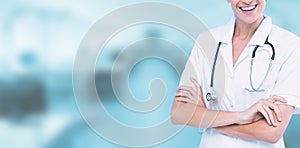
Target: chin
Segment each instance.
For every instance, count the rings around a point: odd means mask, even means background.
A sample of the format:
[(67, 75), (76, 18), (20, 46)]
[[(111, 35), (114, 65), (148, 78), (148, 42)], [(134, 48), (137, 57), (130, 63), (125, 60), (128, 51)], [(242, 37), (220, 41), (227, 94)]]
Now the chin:
[(240, 20), (238, 21), (240, 21), (246, 24), (252, 24), (261, 19), (260, 18), (259, 16), (254, 16), (252, 17), (235, 17)]

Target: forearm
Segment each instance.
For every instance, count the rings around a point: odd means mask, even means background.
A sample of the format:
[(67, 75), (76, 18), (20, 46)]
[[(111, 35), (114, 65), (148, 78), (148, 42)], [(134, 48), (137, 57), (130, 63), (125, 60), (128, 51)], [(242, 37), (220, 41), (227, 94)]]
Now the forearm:
[(239, 116), (239, 112), (233, 112), (219, 111), (209, 110), (203, 107), (198, 106), (194, 104), (188, 103), (176, 102), (175, 100), (172, 111), (172, 119), (173, 123), (178, 124), (190, 125), (190, 126), (203, 128), (214, 127), (224, 126), (239, 123), (240, 121)]
[(220, 132), (228, 135), (245, 139), (254, 140), (259, 140), (271, 143), (276, 143), (282, 136), (289, 122), (292, 115), (293, 109), (293, 107), (285, 105), (279, 105), (280, 108), (284, 116), (282, 116), (282, 121), (278, 123), (276, 127), (268, 125), (268, 124), (265, 119), (262, 119), (257, 121), (250, 124), (240, 125), (232, 125), (220, 127), (215, 127), (214, 129)]
[(279, 127), (269, 126), (267, 123), (264, 119), (261, 119), (251, 124), (241, 125), (232, 125), (220, 127), (215, 127), (214, 129), (224, 134), (232, 136), (250, 140), (260, 140), (270, 142), (272, 142), (272, 139), (276, 139), (273, 137), (269, 137), (272, 136), (278, 137), (280, 135), (275, 135), (269, 134), (270, 132), (271, 134), (274, 129)]

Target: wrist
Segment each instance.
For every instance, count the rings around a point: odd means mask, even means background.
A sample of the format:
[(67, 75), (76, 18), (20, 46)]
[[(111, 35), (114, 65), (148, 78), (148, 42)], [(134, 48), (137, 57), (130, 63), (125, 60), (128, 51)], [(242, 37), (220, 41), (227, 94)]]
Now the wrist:
[(245, 116), (244, 112), (238, 111), (240, 112), (235, 112), (234, 117), (236, 119), (235, 123), (236, 121), (236, 124), (244, 124), (248, 122), (245, 120)]

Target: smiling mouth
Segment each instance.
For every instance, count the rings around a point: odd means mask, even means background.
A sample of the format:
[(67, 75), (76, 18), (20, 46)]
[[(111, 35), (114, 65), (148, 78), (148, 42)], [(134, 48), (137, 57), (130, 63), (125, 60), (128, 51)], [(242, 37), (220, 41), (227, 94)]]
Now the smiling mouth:
[(244, 7), (238, 7), (243, 11), (250, 11), (254, 10), (257, 6), (258, 5), (252, 5), (254, 6)]

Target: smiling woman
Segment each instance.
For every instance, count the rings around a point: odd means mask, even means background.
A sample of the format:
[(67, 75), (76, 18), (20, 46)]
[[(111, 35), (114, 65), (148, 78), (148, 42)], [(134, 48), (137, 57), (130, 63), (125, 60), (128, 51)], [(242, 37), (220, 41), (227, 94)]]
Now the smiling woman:
[[(242, 22), (247, 24), (251, 24), (255, 22), (256, 21), (260, 20), (263, 18), (263, 14), (262, 13), (265, 8), (266, 5), (265, 0), (256, 0), (258, 1), (252, 0), (227, 0), (231, 5), (231, 6), (236, 18), (236, 21)], [(239, 24), (238, 22), (237, 24)]]
[[(230, 4), (235, 17), (227, 25), (210, 30), (210, 31), (217, 41), (218, 45), (214, 61), (217, 61), (219, 51), (224, 61), (225, 71), (224, 78), (226, 81), (225, 96), (219, 96), (213, 100), (205, 99), (205, 94), (210, 94), (214, 89), (214, 83), (221, 83), (213, 81), (214, 67), (210, 75), (211, 70), (201, 51), (203, 46), (197, 46), (204, 38), (200, 35), (193, 49), (188, 62), (181, 78), (181, 82), (175, 97), (172, 110), (172, 119), (175, 124), (185, 124), (206, 129), (202, 136), (200, 147), (204, 147), (215, 148), (227, 146), (234, 147), (243, 147), (284, 148), (283, 134), (293, 114), (300, 113), (300, 95), (299, 88), (300, 78), (300, 71), (295, 68), (300, 66), (300, 51), (296, 48), (300, 46), (300, 38), (289, 32), (273, 24), (271, 18), (263, 14), (266, 4), (266, 0), (226, 0)], [(253, 88), (263, 88), (248, 91), (250, 86)], [(252, 74), (257, 79), (252, 79)], [(194, 73), (189, 70), (194, 69)], [(269, 62), (272, 57), (268, 65), (264, 64)]]
[[(51, 148), (80, 148), (84, 147), (91, 148), (107, 147), (112, 148), (121, 148), (125, 147), (107, 141), (98, 135), (86, 124), (78, 111), (74, 97), (72, 85), (72, 75), (71, 71), (75, 53), (83, 36), (95, 22), (105, 15), (121, 7), (138, 3), (149, 2), (149, 0), (115, 0), (111, 1), (97, 0), (63, 0), (26, 0), (2, 0), (0, 7), (1, 12), (0, 19), (0, 130), (0, 148), (10, 147)], [(137, 97), (147, 98), (149, 93), (147, 76), (151, 74), (160, 74), (167, 84), (166, 99), (157, 110), (148, 114), (133, 113), (127, 110), (112, 97), (114, 92), (110, 90), (109, 72), (96, 70), (110, 68), (114, 58), (119, 48), (128, 46), (138, 40), (143, 39), (146, 31), (161, 28), (156, 32), (161, 33), (161, 37), (175, 44), (189, 54), (194, 42), (172, 28), (164, 27), (156, 27), (151, 24), (141, 24), (140, 29), (133, 27), (136, 32), (127, 32), (123, 37), (121, 32), (112, 38), (106, 51), (112, 54), (106, 54), (104, 50), (102, 59), (95, 68), (96, 86), (103, 87), (103, 101), (108, 113), (121, 122), (136, 126), (145, 126), (154, 125), (168, 117), (179, 79), (178, 75), (174, 78), (175, 70), (161, 61), (153, 60), (147, 60), (136, 66), (130, 78), (130, 84)], [(202, 21), (210, 29), (225, 23), (233, 16), (230, 5), (226, 1), (202, 0), (185, 1), (179, 0), (156, 0), (156, 2), (168, 3), (186, 9)], [(269, 1), (265, 13), (273, 18), (272, 22), (300, 36), (300, 19), (298, 19), (300, 1), (296, 0), (286, 1)], [(184, 147), (191, 148), (197, 147), (202, 134), (198, 128), (185, 127), (173, 137), (162, 143), (154, 145), (155, 148), (180, 148)], [(285, 133), (285, 143), (287, 148), (299, 148), (299, 131), (300, 115), (295, 115)], [(264, 75), (265, 70), (269, 61), (269, 50), (260, 47), (255, 58), (253, 78), (257, 79), (260, 74)], [(257, 101), (251, 98), (262, 94), (247, 92), (248, 97), (231, 101), (225, 100), (223, 101), (232, 103), (234, 110), (239, 106), (239, 101), (247, 100), (248, 104), (253, 104)], [(246, 84), (249, 89), (249, 75), (245, 75), (245, 79), (240, 79), (236, 85)], [(178, 23), (183, 22), (177, 13), (171, 15)], [(248, 64), (243, 72), (230, 73), (230, 76), (239, 75), (250, 68)], [(93, 109), (94, 102), (88, 100), (87, 108)], [(156, 131), (166, 136), (168, 129)], [(166, 54), (179, 61), (173, 54), (181, 54), (173, 52)], [(154, 9), (158, 13), (164, 14), (166, 10)], [(221, 139), (216, 138), (212, 143), (222, 143)], [(275, 46), (276, 56), (280, 55), (278, 46)], [(269, 41), (275, 45), (280, 43), (276, 42), (273, 37)], [(139, 15), (143, 15), (143, 10), (134, 12)], [(124, 131), (112, 132), (112, 134), (122, 134)], [(274, 78), (278, 77), (273, 72), (269, 73)], [(107, 24), (108, 29), (116, 24)], [(98, 120), (103, 120), (103, 117), (95, 116)], [(126, 63), (122, 62), (120, 67), (125, 67)], [(133, 17), (124, 17), (125, 21)], [(153, 47), (153, 43), (149, 43), (148, 47)], [(150, 31), (150, 36), (157, 34)], [(202, 136), (207, 139), (207, 132)], [(243, 7), (243, 11), (250, 7)], [(131, 56), (125, 60), (133, 59)], [(259, 68), (262, 64), (262, 70), (255, 68)], [(131, 132), (128, 137), (133, 137)], [(222, 49), (227, 45), (222, 45)], [(147, 74), (145, 78), (142, 74)], [(271, 82), (269, 78), (266, 82)]]

